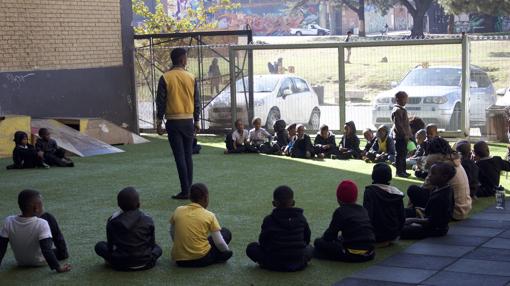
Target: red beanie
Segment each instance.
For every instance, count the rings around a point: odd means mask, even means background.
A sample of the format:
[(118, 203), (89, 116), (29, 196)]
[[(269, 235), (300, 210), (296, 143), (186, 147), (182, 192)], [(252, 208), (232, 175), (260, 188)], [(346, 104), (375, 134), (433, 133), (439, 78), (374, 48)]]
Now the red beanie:
[(357, 196), (358, 190), (356, 185), (353, 181), (349, 180), (344, 180), (338, 185), (336, 193), (338, 201), (344, 203), (355, 203), (357, 200)]

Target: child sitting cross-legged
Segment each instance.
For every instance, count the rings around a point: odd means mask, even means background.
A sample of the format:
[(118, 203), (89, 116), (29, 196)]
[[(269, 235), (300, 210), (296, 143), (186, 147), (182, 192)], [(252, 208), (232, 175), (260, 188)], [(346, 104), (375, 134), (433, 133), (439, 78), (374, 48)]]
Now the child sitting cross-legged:
[(316, 136), (314, 142), (314, 153), (320, 158), (328, 157), (328, 158), (337, 153), (335, 137), (333, 133), (329, 131), (329, 127), (324, 124), (320, 128), (320, 132)]
[(247, 256), (262, 267), (270, 270), (287, 272), (298, 271), (304, 269), (312, 258), (313, 252), (313, 248), (309, 245), (310, 241), (311, 233), (310, 229), (302, 209), (294, 207), (295, 202), (293, 198), (293, 193), (292, 189), (286, 186), (281, 186), (276, 188), (273, 194), (273, 204), (274, 208), (271, 214), (265, 217), (260, 231), (259, 242), (254, 242), (249, 244), (246, 250)]
[(388, 161), (392, 164), (395, 160), (395, 146), (393, 138), (389, 135), (389, 131), (387, 127), (383, 125), (383, 126), (379, 127), (376, 134), (377, 139), (370, 150), (367, 154), (367, 162), (384, 162)]
[(362, 262), (372, 260), (375, 256), (374, 246), (375, 238), (372, 226), (366, 209), (356, 203), (358, 190), (356, 184), (350, 180), (346, 180), (341, 182), (337, 188), (337, 200), (340, 206), (335, 211), (329, 226), (322, 236), (314, 241), (315, 252), (314, 256), (321, 259), (325, 259), (349, 262)]
[(68, 167), (74, 167), (74, 164), (69, 158), (65, 157), (65, 150), (57, 145), (57, 142), (53, 139), (51, 137), (49, 130), (45, 128), (41, 128), (38, 133), (39, 137), (36, 142), (35, 147), (38, 153), (41, 154), (43, 159), (45, 163), (51, 166)]
[[(427, 237), (436, 237), (446, 235), (449, 229), (448, 224), (452, 216), (453, 208), (453, 192), (452, 188), (448, 183), (456, 175), (456, 168), (449, 164), (440, 162), (433, 165), (430, 170), (429, 178), (430, 184), (434, 185), (434, 190), (430, 194), (428, 201), (425, 208), (413, 207), (406, 209), (406, 221), (401, 233), (401, 239), (421, 239)], [(415, 204), (410, 196), (411, 204)]]
[(42, 167), (49, 168), (49, 166), (43, 162), (42, 156), (36, 150), (33, 145), (28, 143), (28, 136), (25, 132), (21, 131), (16, 131), (14, 135), (15, 148), (14, 148), (12, 157), (13, 161), (13, 164), (7, 166), (6, 169), (27, 169), (31, 168)]
[(289, 124), (286, 128), (288, 135), (288, 141), (287, 145), (283, 150), (283, 154), (289, 156), (291, 155), (292, 149), (297, 138), (297, 129), (296, 131), (297, 124), (295, 123), (291, 123), (293, 124)]
[(157, 260), (162, 254), (162, 249), (155, 243), (155, 230), (154, 223), (151, 217), (139, 210), (140, 206), (140, 201), (138, 192), (132, 187), (126, 187), (119, 192), (117, 196), (117, 201), (118, 205), (121, 210), (114, 213), (108, 220), (106, 228), (107, 241), (98, 242), (95, 247), (96, 254), (103, 258), (114, 270), (127, 271), (134, 271), (150, 269), (155, 266)]
[(262, 153), (271, 153), (272, 149), (271, 145), (272, 137), (268, 131), (261, 127), (261, 118), (257, 117), (253, 119), (252, 123), (254, 127), (249, 132), (249, 142), (251, 147), (257, 150)]
[(249, 132), (244, 128), (244, 124), (241, 119), (237, 119), (235, 123), (236, 130), (231, 134), (231, 138), (227, 138), (230, 136), (227, 136), (226, 143), (227, 148), (224, 153), (226, 154), (233, 153), (241, 153), (250, 151), (251, 146), (249, 144)]
[(470, 196), (474, 199), (477, 195), (480, 184), (479, 179), (479, 172), (480, 172), (479, 168), (475, 162), (472, 157), (472, 153), (471, 146), (470, 142), (466, 140), (462, 140), (456, 143), (456, 151), (460, 154), (461, 158), (461, 164), (465, 171), (468, 178), (470, 191)]
[(71, 266), (68, 264), (60, 265), (58, 260), (63, 260), (68, 258), (67, 246), (56, 219), (50, 214), (44, 211), (42, 197), (38, 191), (32, 190), (24, 190), (18, 194), (18, 204), (21, 211), (21, 215), (15, 215), (7, 217), (0, 232), (0, 264), (6, 252), (9, 241), (18, 265), (23, 266), (37, 266), (48, 265), (50, 269), (55, 270), (59, 273), (71, 271)]
[(345, 124), (344, 129), (344, 134), (339, 145), (337, 159), (361, 159), (360, 141), (356, 134), (356, 127), (354, 121), (350, 121)]
[(395, 187), (390, 185), (392, 178), (392, 171), (388, 164), (384, 163), (378, 163), (373, 167), (372, 178), (373, 184), (365, 187), (363, 205), (367, 211), (374, 230), (376, 241), (382, 246), (387, 246), (398, 238), (405, 221), (404, 203), (403, 202), (404, 194)]
[(407, 169), (412, 169), (416, 171), (421, 170), (423, 170), (426, 158), (426, 153), (425, 153), (427, 144), (425, 140), (426, 140), (426, 131), (425, 129), (421, 129), (416, 132), (415, 136), (416, 142), (416, 149), (414, 153), (408, 158), (406, 160)]
[(367, 158), (366, 156), (371, 149), (377, 139), (372, 130), (368, 128), (367, 128), (363, 131), (363, 135), (366, 141), (366, 144), (361, 154), (363, 160)]
[(217, 263), (221, 263), (225, 262), (231, 258), (233, 254), (228, 245), (232, 238), (232, 234), (228, 229), (220, 227), (219, 223), (214, 213), (207, 210), (209, 202), (209, 194), (207, 186), (200, 183), (191, 185), (190, 196), (191, 204), (178, 207), (170, 218), (170, 235), (173, 241), (172, 252), (172, 259), (176, 262), (177, 266), (184, 267), (203, 267)]
[(313, 147), (310, 136), (306, 134), (305, 133), (305, 129), (304, 125), (300, 124), (298, 125), (297, 126), (297, 135), (291, 151), (291, 156), (297, 158), (304, 158), (308, 159), (313, 157), (314, 155), (313, 151)]
[(477, 197), (483, 197), (494, 196), (496, 192), (496, 189), (500, 187), (500, 181), (501, 171), (510, 171), (510, 162), (507, 161), (498, 156), (491, 157), (488, 144), (484, 141), (480, 141), (475, 144), (473, 149), (476, 163), (480, 170), (479, 175), (480, 187), (477, 193)]

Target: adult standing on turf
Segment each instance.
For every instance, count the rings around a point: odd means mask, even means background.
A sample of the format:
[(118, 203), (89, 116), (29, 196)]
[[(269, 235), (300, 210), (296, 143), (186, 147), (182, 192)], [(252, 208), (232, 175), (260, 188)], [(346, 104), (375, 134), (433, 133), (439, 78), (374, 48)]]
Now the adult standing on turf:
[(169, 71), (162, 75), (159, 81), (156, 100), (157, 110), (157, 131), (160, 136), (164, 133), (162, 128), (163, 116), (167, 120), (165, 125), (168, 136), (168, 139), (173, 153), (180, 181), (181, 191), (179, 194), (172, 196), (173, 199), (188, 199), (193, 176), (192, 148), (194, 133), (199, 131), (199, 120), (200, 106), (199, 91), (197, 87), (197, 83), (194, 76), (185, 69), (187, 62), (187, 53), (185, 49), (177, 48), (171, 51), (172, 68)]

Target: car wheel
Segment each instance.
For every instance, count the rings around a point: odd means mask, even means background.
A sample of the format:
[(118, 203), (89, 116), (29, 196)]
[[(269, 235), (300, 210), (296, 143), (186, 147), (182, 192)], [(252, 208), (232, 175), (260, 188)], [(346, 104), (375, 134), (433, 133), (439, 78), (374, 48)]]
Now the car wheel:
[(280, 111), (276, 108), (272, 108), (269, 113), (266, 122), (266, 130), (273, 130), (273, 126), (276, 121), (280, 119)]
[(319, 130), (320, 126), (320, 111), (318, 108), (314, 108), (314, 109), (311, 114), (309, 122), (309, 127), (313, 130)]
[(318, 35), (321, 36), (325, 35), (324, 31), (318, 31)]
[(461, 120), (461, 108), (459, 103), (457, 103), (454, 108), (450, 121), (449, 126), (449, 130), (451, 130), (455, 131), (460, 130)]
[(296, 34), (296, 36), (302, 36), (302, 33), (299, 31), (297, 31)]

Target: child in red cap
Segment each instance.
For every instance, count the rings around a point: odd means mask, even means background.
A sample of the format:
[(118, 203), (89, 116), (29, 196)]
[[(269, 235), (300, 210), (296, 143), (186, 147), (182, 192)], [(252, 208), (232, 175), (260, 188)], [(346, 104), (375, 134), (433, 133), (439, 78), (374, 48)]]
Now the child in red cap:
[(338, 202), (340, 206), (334, 212), (331, 223), (321, 238), (316, 239), (314, 243), (315, 249), (315, 258), (351, 262), (365, 262), (373, 259), (375, 255), (374, 247), (375, 237), (371, 223), (366, 210), (360, 205), (356, 204), (358, 190), (356, 185), (353, 181), (345, 180), (338, 185), (336, 193)]

